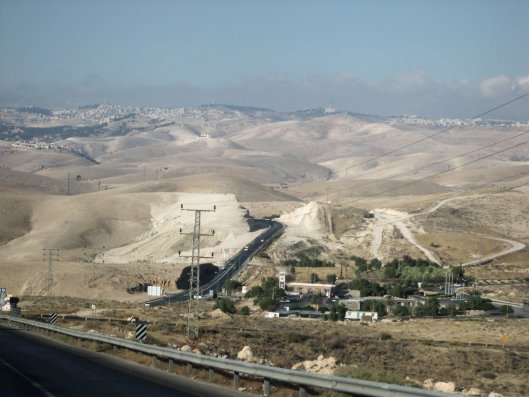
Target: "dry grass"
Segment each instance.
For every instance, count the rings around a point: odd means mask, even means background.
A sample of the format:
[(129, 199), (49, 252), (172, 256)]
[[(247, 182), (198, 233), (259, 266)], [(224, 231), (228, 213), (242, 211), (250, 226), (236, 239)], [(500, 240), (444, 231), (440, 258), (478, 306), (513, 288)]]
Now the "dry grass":
[(437, 254), (441, 260), (443, 264), (457, 264), (467, 261), (471, 258), (479, 258), (502, 250), (509, 247), (507, 244), (499, 241), (485, 238), (481, 236), (468, 233), (440, 231), (434, 231), (423, 234), (417, 234), (416, 237), (421, 244)]
[[(365, 325), (357, 323), (337, 323), (298, 319), (265, 319), (260, 316), (234, 316), (224, 319), (212, 319), (205, 315), (201, 320), (201, 338), (196, 343), (185, 338), (186, 305), (148, 309), (115, 303), (112, 315), (122, 319), (132, 314), (149, 320), (148, 330), (150, 343), (177, 346), (188, 344), (206, 354), (233, 357), (246, 345), (250, 346), (256, 357), (277, 366), (290, 368), (294, 363), (308, 359), (314, 359), (319, 355), (336, 357), (339, 363), (354, 367), (371, 369), (387, 380), (408, 376), (418, 382), (431, 377), (438, 381), (453, 381), (460, 387), (478, 387), (484, 390), (506, 393), (511, 396), (522, 396), (526, 373), (529, 369), (529, 335), (525, 332), (529, 320), (514, 320), (502, 318), (493, 320), (426, 319)], [(88, 330), (92, 329), (107, 334), (123, 337), (133, 332), (134, 325), (104, 322), (59, 320), (59, 325)], [(88, 301), (60, 301), (36, 299), (32, 307), (33, 311), (60, 306), (63, 310), (73, 312), (79, 306), (86, 305)], [(119, 350), (116, 354), (151, 366), (151, 358)], [(94, 345), (90, 348), (107, 353), (112, 353), (112, 349), (104, 345)], [(192, 375), (206, 380), (209, 373), (197, 369)], [(217, 378), (223, 383), (230, 384), (232, 378), (218, 374)], [(260, 383), (248, 383), (247, 389), (260, 390)], [(212, 307), (212, 302), (204, 302), (202, 306), (206, 314)], [(174, 372), (187, 372), (185, 367), (175, 365)], [(167, 369), (168, 364), (158, 359), (158, 367)], [(483, 345), (465, 346), (466, 343), (490, 344), (489, 348)], [(380, 339), (381, 334), (389, 334), (390, 338)], [(492, 346), (506, 344), (508, 349)], [(105, 302), (98, 302), (101, 307), (105, 306)], [(430, 364), (435, 356), (435, 365)]]

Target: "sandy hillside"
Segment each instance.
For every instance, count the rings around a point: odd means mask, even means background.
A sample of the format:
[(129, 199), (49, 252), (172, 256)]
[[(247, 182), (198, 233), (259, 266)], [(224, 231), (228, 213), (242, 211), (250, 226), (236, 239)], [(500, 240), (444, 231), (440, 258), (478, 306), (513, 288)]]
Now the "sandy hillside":
[[(202, 234), (215, 231), (214, 236), (203, 237), (201, 242), (202, 256), (214, 255), (211, 261), (220, 266), (228, 258), (236, 253), (257, 236), (260, 232), (250, 232), (245, 216), (248, 210), (241, 207), (233, 194), (214, 194), (159, 192), (127, 192), (114, 189), (96, 193), (74, 196), (64, 196), (4, 194), (2, 210), (10, 214), (9, 222), (2, 223), (0, 231), (4, 244), (0, 246), (0, 253), (6, 273), (2, 281), (12, 289), (30, 294), (46, 293), (47, 283), (47, 261), (43, 254), (43, 248), (60, 248), (59, 262), (54, 262), (54, 293), (59, 295), (92, 296), (95, 289), (110, 299), (124, 299), (128, 297), (126, 290), (140, 283), (150, 283), (157, 280), (172, 286), (183, 268), (189, 264), (189, 259), (180, 257), (178, 251), (184, 256), (190, 254), (192, 242), (191, 236), (179, 232), (192, 233), (194, 225), (194, 212), (182, 211), (180, 207), (195, 209), (212, 209), (216, 205), (216, 211), (203, 213), (201, 219)], [(93, 260), (98, 270), (94, 275)]]
[[(521, 145), (509, 151), (499, 152), (528, 138), (521, 126), (468, 125), (431, 136), (442, 128), (383, 121), (372, 122), (348, 115), (305, 112), (279, 113), (262, 109), (210, 106), (187, 109), (142, 109), (105, 105), (60, 111), (40, 116), (9, 110), (2, 121), (11, 125), (10, 136), (27, 126), (47, 128), (58, 126), (78, 131), (78, 135), (59, 134), (55, 141), (67, 149), (41, 150), (31, 144), (0, 142), (0, 249), (6, 267), (30, 263), (42, 265), (42, 248), (61, 248), (61, 263), (69, 263), (94, 286), (90, 270), (72, 264), (90, 263), (89, 251), (117, 284), (100, 282), (106, 292), (121, 282), (121, 290), (143, 277), (174, 277), (185, 263), (174, 255), (190, 248), (189, 236), (180, 235), (179, 228), (190, 231), (193, 214), (179, 212), (180, 202), (189, 207), (218, 205), (217, 212), (203, 214), (203, 231), (216, 230), (215, 237), (204, 237), (203, 250), (221, 257), (242, 247), (253, 237), (243, 217), (247, 210), (254, 216), (276, 216), (287, 225), (286, 233), (269, 249), (275, 260), (291, 255), (305, 255), (346, 262), (352, 254), (387, 259), (406, 255), (437, 260), (444, 264), (464, 262), (506, 249), (511, 241), (529, 244), (527, 186), (497, 195), (498, 189), (529, 183), (529, 145)], [(515, 266), (516, 278), (528, 267), (524, 249), (493, 260), (493, 265)], [(13, 285), (22, 288), (25, 282), (21, 274), (38, 277), (21, 268)], [(71, 189), (75, 196), (62, 196), (71, 174)], [(363, 218), (364, 210), (376, 210), (374, 219)], [(97, 160), (98, 165), (74, 154), (83, 153)], [(459, 201), (448, 201), (435, 208), (440, 202), (459, 196), (469, 196)], [(130, 280), (118, 277), (120, 269), (130, 273)], [(24, 288), (40, 288), (36, 278)], [(485, 155), (489, 158), (452, 170)], [(480, 199), (471, 199), (471, 195), (485, 195)], [(442, 171), (437, 177), (422, 179)], [(96, 132), (87, 134), (85, 127)]]
[[(222, 256), (222, 251), (232, 248), (240, 249), (258, 235), (259, 232), (250, 233), (248, 225), (244, 218), (246, 211), (241, 208), (233, 195), (178, 193), (163, 193), (151, 194), (147, 193), (146, 196), (156, 196), (156, 202), (151, 203), (151, 216), (149, 229), (144, 233), (135, 237), (131, 243), (104, 252), (104, 261), (111, 263), (133, 263), (142, 261), (168, 263), (181, 262), (178, 251), (183, 255), (190, 255), (191, 236), (180, 234), (180, 229), (185, 233), (192, 233), (195, 217), (195, 211), (181, 211), (181, 204), (184, 208), (212, 210), (215, 205), (217, 209), (213, 212), (204, 212), (201, 216), (201, 233), (209, 233), (215, 229), (215, 235), (201, 238), (201, 250), (209, 256), (211, 252), (217, 257)], [(98, 260), (102, 259), (101, 255)]]
[(249, 202), (271, 202), (294, 201), (298, 199), (290, 195), (285, 192), (262, 185), (251, 180), (232, 175), (204, 174), (187, 176), (177, 178), (163, 179), (152, 184), (152, 182), (120, 187), (119, 191), (126, 192), (173, 192), (177, 191), (195, 193), (218, 193), (222, 194), (231, 193), (236, 195), (238, 201)]

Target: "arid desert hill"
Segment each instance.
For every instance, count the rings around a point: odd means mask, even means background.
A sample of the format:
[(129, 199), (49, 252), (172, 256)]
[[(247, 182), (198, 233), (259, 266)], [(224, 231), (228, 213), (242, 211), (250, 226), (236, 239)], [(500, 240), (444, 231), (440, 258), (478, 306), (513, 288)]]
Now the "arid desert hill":
[[(59, 268), (79, 271), (78, 282), (91, 284), (74, 289), (75, 276), (67, 276), (68, 288), (58, 281), (54, 291), (94, 295), (96, 291), (125, 300), (127, 288), (145, 277), (147, 268), (155, 278), (164, 272), (173, 282), (186, 262), (179, 259), (176, 252), (189, 250), (190, 238), (179, 234), (180, 227), (189, 227), (190, 218), (179, 210), (180, 203), (191, 208), (217, 205), (218, 211), (204, 218), (203, 228), (216, 230), (215, 238), (204, 238), (204, 248), (218, 256), (233, 254), (253, 238), (245, 216), (275, 216), (288, 227), (284, 235), (269, 250), (274, 265), (292, 255), (313, 255), (352, 266), (351, 255), (388, 259), (406, 254), (426, 258), (448, 265), (468, 261), (514, 246), (523, 248), (499, 258), (515, 268), (520, 277), (528, 266), (522, 259), (529, 243), (527, 185), (529, 178), (529, 134), (525, 125), (513, 123), (466, 122), (447, 129), (452, 121), (426, 121), (418, 123), (417, 119), (379, 119), (326, 111), (281, 113), (266, 110), (215, 106), (187, 109), (141, 109), (102, 105), (77, 110), (28, 112), (11, 109), (0, 114), (4, 141), (0, 141), (0, 256), (4, 267), (27, 269), (9, 282), (13, 288), (43, 293), (46, 269), (42, 256), (42, 248), (60, 248), (61, 256)], [(95, 284), (90, 262), (105, 270)], [(364, 217), (367, 210), (375, 211), (374, 219)], [(105, 283), (105, 272), (115, 280)], [(31, 274), (31, 265), (40, 270)]]

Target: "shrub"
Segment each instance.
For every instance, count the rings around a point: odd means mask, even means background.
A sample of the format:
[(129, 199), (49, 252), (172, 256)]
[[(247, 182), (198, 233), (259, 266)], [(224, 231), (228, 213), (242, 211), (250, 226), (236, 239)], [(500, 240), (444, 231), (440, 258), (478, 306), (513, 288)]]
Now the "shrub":
[(331, 338), (328, 343), (329, 348), (337, 350), (338, 349), (343, 349), (346, 345), (346, 341), (345, 337), (341, 336), (336, 336), (332, 338)]
[(227, 298), (217, 298), (217, 299), (213, 308), (215, 309), (219, 309), (225, 313), (232, 314), (236, 313), (236, 309), (234, 304), (232, 300)]
[(362, 367), (346, 366), (341, 366), (337, 368), (336, 373), (339, 376), (343, 376), (372, 381), (379, 382), (394, 384), (404, 385), (410, 383), (403, 374), (388, 371), (376, 368), (371, 368), (363, 366)]
[(514, 308), (513, 310), (512, 306), (506, 305), (502, 305), (504, 306), (501, 306), (500, 310), (502, 314), (507, 314), (512, 313), (514, 312)]
[(250, 310), (248, 306), (243, 306), (240, 310), (240, 314), (243, 315), (250, 315)]
[(282, 339), (289, 343), (299, 343), (303, 342), (306, 339), (305, 336), (298, 333), (297, 332), (289, 331), (290, 332), (286, 332), (282, 335)]
[(242, 288), (242, 284), (239, 282), (235, 280), (228, 280), (226, 281), (225, 281), (222, 288), (226, 290), (229, 293), (233, 291), (241, 290)]
[(406, 306), (400, 305), (396, 305), (392, 307), (391, 311), (392, 315), (401, 317), (408, 316), (410, 315), (410, 311), (408, 307)]
[(488, 371), (486, 371), (481, 374), (482, 376), (483, 377), (489, 379), (494, 379), (496, 378), (496, 374), (493, 374), (495, 373)]

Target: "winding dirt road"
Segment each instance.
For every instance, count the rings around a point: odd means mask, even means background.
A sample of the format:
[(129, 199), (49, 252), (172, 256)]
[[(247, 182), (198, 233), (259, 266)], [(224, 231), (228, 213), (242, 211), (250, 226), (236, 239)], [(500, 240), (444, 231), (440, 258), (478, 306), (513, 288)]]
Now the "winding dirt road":
[[(408, 241), (422, 251), (429, 260), (437, 264), (441, 264), (431, 251), (418, 243), (412, 232), (403, 221), (419, 216), (429, 214), (436, 211), (444, 205), (449, 202), (457, 200), (464, 200), (470, 198), (475, 198), (482, 195), (467, 196), (450, 198), (441, 201), (428, 210), (415, 214), (411, 214), (390, 209), (379, 209), (375, 210), (375, 222), (373, 226), (373, 237), (371, 247), (371, 254), (375, 257), (380, 257), (380, 248), (382, 244), (384, 230), (390, 225), (394, 225)], [(519, 242), (507, 239), (483, 235), (479, 235), (484, 238), (500, 241), (510, 245), (510, 248), (488, 255), (479, 259), (463, 263), (462, 266), (474, 266), (488, 262), (499, 257), (525, 249), (526, 245)]]

